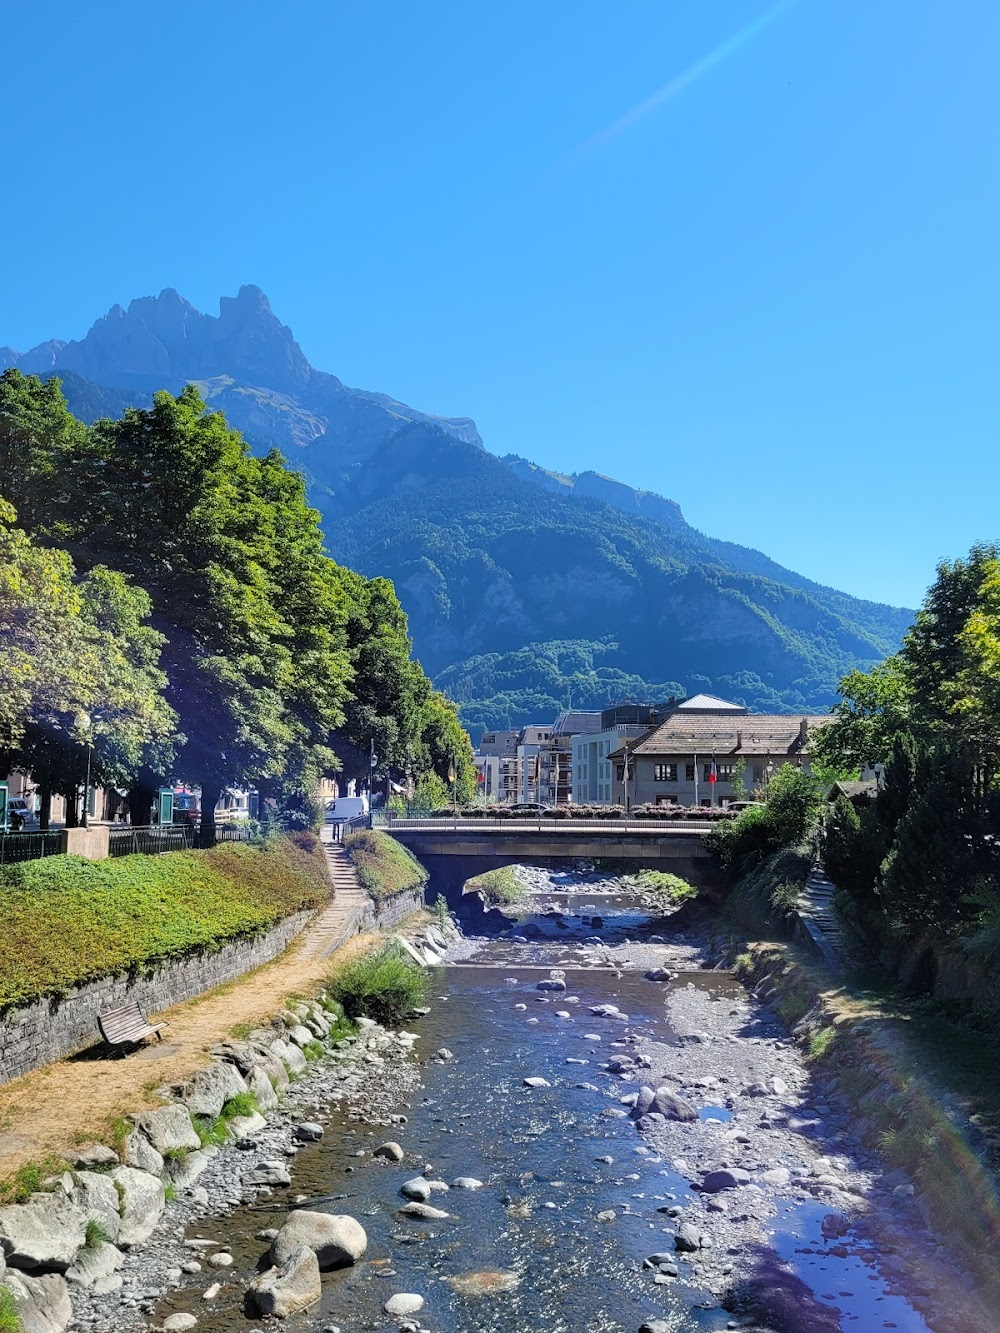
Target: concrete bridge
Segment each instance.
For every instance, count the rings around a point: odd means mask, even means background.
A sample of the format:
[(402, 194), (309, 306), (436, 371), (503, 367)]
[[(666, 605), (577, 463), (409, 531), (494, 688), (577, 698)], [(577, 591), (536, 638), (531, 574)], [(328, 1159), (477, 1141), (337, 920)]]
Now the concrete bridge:
[(671, 862), (710, 859), (703, 837), (711, 826), (707, 821), (689, 821), (667, 824), (651, 821), (520, 820), (434, 819), (398, 818), (379, 825), (417, 855), (487, 857), (502, 862), (594, 857), (632, 860), (671, 870)]
[(711, 826), (706, 822), (685, 821), (676, 825), (644, 821), (523, 820), (427, 819), (398, 818), (377, 825), (408, 847), (429, 871), (431, 892), (442, 892), (452, 904), (460, 897), (464, 881), (497, 867), (519, 863), (545, 863), (580, 858), (631, 862), (637, 868), (655, 868), (672, 872), (700, 886), (709, 886), (717, 877), (717, 862), (704, 844), (704, 836)]

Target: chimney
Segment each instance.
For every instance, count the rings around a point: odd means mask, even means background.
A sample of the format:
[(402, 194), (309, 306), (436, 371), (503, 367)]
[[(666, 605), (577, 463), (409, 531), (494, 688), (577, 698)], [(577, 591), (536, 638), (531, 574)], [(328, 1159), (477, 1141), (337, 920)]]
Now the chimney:
[(808, 719), (804, 717), (800, 720), (799, 741), (800, 747), (805, 747), (808, 742)]
[(736, 741), (737, 739), (736, 748), (737, 750), (741, 750), (743, 745), (743, 733), (741, 729), (738, 729), (736, 735)]

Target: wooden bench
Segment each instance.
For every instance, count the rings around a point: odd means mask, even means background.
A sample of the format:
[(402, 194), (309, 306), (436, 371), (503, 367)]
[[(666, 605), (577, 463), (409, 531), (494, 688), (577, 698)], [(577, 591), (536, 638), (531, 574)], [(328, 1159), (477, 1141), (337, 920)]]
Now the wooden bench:
[(148, 1023), (136, 1001), (122, 1006), (108, 1010), (98, 1015), (98, 1024), (102, 1037), (111, 1046), (124, 1046), (137, 1044), (147, 1037), (155, 1034), (162, 1041), (161, 1028), (167, 1024), (153, 1026)]

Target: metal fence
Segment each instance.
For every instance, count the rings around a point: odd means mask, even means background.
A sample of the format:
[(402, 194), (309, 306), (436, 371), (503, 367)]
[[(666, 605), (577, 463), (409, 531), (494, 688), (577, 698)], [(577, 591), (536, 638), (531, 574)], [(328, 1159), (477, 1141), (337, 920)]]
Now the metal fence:
[[(332, 826), (332, 840), (337, 843), (342, 842), (347, 834), (364, 829), (368, 829), (375, 826), (372, 815), (360, 815), (341, 820), (334, 819), (328, 821)], [(388, 827), (387, 823), (383, 820), (379, 827)]]
[(186, 824), (130, 826), (109, 829), (109, 856), (117, 857), (135, 854), (154, 855), (171, 851), (184, 850), (194, 846), (194, 829)]
[(22, 831), (14, 833), (0, 832), (0, 865), (22, 862), (59, 854), (62, 849), (62, 840), (59, 832)]
[[(109, 832), (109, 856), (114, 857), (136, 854), (154, 855), (169, 852), (197, 848), (209, 845), (202, 836), (199, 827), (186, 823), (178, 824), (112, 828)], [(254, 832), (249, 824), (231, 825), (216, 825), (213, 845), (238, 842), (249, 843)]]
[[(215, 844), (226, 843), (251, 842), (253, 831), (249, 824), (217, 824), (215, 828)], [(195, 846), (201, 846), (200, 834), (197, 829)]]

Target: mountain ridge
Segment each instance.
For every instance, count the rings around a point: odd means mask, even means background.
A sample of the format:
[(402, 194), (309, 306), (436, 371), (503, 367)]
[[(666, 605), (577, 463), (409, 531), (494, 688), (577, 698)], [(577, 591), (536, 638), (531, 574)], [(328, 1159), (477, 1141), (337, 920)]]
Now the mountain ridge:
[(534, 710), (585, 698), (598, 707), (624, 692), (653, 695), (664, 686), (708, 688), (772, 710), (814, 709), (831, 702), (839, 674), (894, 650), (912, 613), (852, 597), (787, 570), (760, 552), (700, 533), (685, 521), (679, 502), (592, 471), (560, 474), (513, 453), (499, 457), (487, 451), (472, 418), (437, 418), (384, 394), (348, 388), (335, 376), (313, 367), (260, 288), (244, 285), (235, 297), (221, 297), (218, 317), (202, 313), (172, 289), (111, 308), (79, 341), (50, 340), (24, 353), (0, 348), (0, 365), (61, 379), (71, 408), (86, 421), (149, 403), (154, 390), (197, 383), (210, 408), (219, 408), (257, 450), (278, 446), (306, 476), (312, 503), (320, 510), (331, 554), (367, 575), (384, 574), (396, 582), (421, 660), (454, 694), (475, 727), (525, 721)]

